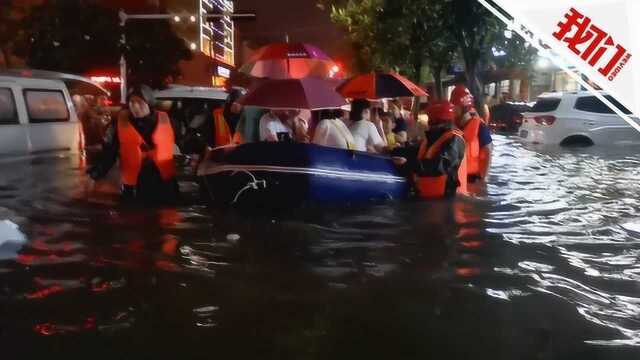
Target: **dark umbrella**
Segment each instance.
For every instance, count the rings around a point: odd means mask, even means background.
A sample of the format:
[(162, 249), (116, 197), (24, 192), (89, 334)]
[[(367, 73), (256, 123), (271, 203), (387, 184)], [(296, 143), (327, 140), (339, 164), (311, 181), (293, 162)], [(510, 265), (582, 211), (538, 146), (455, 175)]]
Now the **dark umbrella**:
[(335, 86), (332, 82), (320, 79), (312, 78), (306, 78), (302, 79), (265, 80), (254, 88), (247, 94), (238, 101), (245, 106), (254, 106), (267, 109), (305, 109), (310, 110), (335, 109), (348, 104), (346, 100), (339, 94), (335, 91)]
[(328, 78), (335, 77), (339, 71), (339, 67), (326, 54), (316, 47), (308, 44), (298, 43), (275, 43), (258, 49), (247, 63), (239, 69), (240, 71), (255, 77), (277, 79), (296, 79), (308, 77)]
[(359, 75), (348, 80), (337, 88), (338, 92), (347, 98), (377, 99), (403, 97), (424, 96), (429, 96), (424, 90), (404, 77), (396, 73), (390, 72), (391, 73), (372, 72), (367, 74)]

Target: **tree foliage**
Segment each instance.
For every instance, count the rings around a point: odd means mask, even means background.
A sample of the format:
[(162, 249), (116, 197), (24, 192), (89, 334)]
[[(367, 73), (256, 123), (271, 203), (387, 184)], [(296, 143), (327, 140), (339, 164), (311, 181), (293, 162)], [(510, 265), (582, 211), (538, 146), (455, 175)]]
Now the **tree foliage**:
[(169, 22), (156, 20), (148, 21), (129, 21), (126, 26), (126, 47), (121, 42), (122, 28), (116, 11), (102, 7), (90, 0), (50, 0), (39, 6), (34, 8), (24, 22), (24, 28), (29, 40), (28, 65), (32, 67), (50, 70), (82, 74), (94, 70), (117, 68), (120, 56), (124, 52), (127, 63), (131, 82), (150, 84), (155, 87), (161, 87), (168, 76), (174, 76), (178, 74), (177, 62), (184, 59), (190, 59), (191, 53), (184, 41), (175, 35)]
[(361, 58), (369, 60), (368, 66), (364, 70), (375, 68), (392, 69), (403, 73), (418, 82), (422, 82), (421, 74), (424, 66), (428, 66), (435, 80), (437, 96), (441, 97), (441, 72), (450, 64), (456, 53), (458, 45), (452, 33), (453, 23), (450, 16), (444, 16), (451, 12), (451, 2), (439, 0), (408, 0), (402, 1), (380, 0), (372, 0), (358, 1), (350, 0), (339, 5), (334, 4), (332, 8), (332, 19), (347, 30), (353, 42), (360, 45), (355, 47)]
[(386, 64), (384, 43), (380, 43), (376, 42), (376, 32), (379, 27), (376, 24), (377, 13), (381, 11), (385, 0), (363, 0), (359, 1), (350, 0), (331, 3), (331, 20), (345, 28), (355, 51), (354, 68), (361, 72), (366, 72), (385, 65)]
[(529, 45), (526, 40), (513, 31), (511, 37), (504, 36), (504, 30), (501, 35), (499, 33), (494, 46), (497, 52), (498, 51), (504, 52), (505, 55), (496, 57), (493, 60), (496, 65), (501, 68), (530, 68), (537, 56), (537, 49), (534, 47)]
[[(536, 53), (534, 48), (525, 46), (525, 40), (515, 35), (509, 39), (505, 35), (506, 26), (475, 0), (334, 0), (323, 0), (332, 3), (332, 20), (345, 28), (354, 44), (360, 59), (357, 63), (363, 65), (357, 70), (366, 71), (377, 67), (400, 70), (415, 80), (420, 82), (420, 68), (425, 65), (429, 67), (435, 81), (437, 97), (442, 97), (441, 80), (442, 72), (459, 57), (463, 60), (468, 81), (468, 86), (477, 99), (481, 99), (479, 75), (484, 66), (493, 63), (501, 67), (528, 67), (532, 62)], [(495, 57), (493, 51), (505, 51), (506, 56)]]
[(480, 64), (484, 61), (493, 57), (492, 49), (496, 43), (501, 37), (500, 32), (504, 33), (504, 25), (483, 6), (477, 0), (453, 0), (452, 5), (453, 12), (452, 13), (455, 23), (454, 34), (460, 46), (462, 56), (464, 60), (469, 89), (476, 99), (482, 99), (479, 77)]
[(20, 17), (26, 10), (24, 6), (20, 6), (10, 1), (0, 1), (0, 53), (3, 57), (5, 61), (5, 65), (8, 69), (12, 67), (12, 55), (25, 55), (25, 35)]

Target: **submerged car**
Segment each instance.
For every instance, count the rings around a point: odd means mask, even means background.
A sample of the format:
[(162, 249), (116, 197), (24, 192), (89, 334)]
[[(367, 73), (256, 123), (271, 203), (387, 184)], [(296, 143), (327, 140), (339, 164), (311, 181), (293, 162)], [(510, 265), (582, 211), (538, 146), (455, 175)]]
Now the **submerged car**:
[[(640, 143), (640, 133), (636, 130), (593, 94), (586, 91), (578, 92), (556, 93), (548, 93), (540, 96), (530, 112), (525, 113), (522, 125), (519, 130), (519, 137), (527, 143), (542, 144), (579, 145), (610, 144)], [(627, 115), (631, 115), (630, 111), (617, 102), (613, 97), (601, 91), (604, 97)], [(632, 116), (633, 121), (639, 122), (638, 117)]]
[(527, 112), (531, 111), (531, 106), (526, 103), (507, 102), (506, 103), (494, 105), (490, 110), (491, 117), (489, 126), (496, 131), (508, 133), (516, 133), (522, 124), (523, 122), (523, 114)]
[(0, 155), (7, 155), (11, 154), (20, 155), (61, 150), (79, 151), (82, 144), (81, 126), (75, 111), (68, 89), (62, 81), (30, 78), (14, 76), (0, 76)]
[(159, 90), (154, 93), (157, 101), (158, 108), (168, 113), (171, 119), (178, 147), (184, 152), (190, 147), (184, 144), (189, 142), (189, 133), (193, 132), (200, 133), (206, 131), (206, 119), (210, 117), (213, 110), (223, 106), (228, 94), (223, 88), (203, 87), (194, 87), (178, 85), (173, 85), (168, 88), (163, 90)]

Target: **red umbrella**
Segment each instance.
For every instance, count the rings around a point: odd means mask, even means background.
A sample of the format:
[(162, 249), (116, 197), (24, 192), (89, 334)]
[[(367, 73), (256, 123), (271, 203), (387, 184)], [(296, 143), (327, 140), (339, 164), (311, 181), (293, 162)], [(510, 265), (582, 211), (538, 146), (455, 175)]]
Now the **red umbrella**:
[(329, 78), (335, 77), (340, 69), (326, 54), (316, 47), (308, 44), (298, 43), (275, 43), (258, 49), (248, 62), (240, 68), (241, 72), (257, 77), (261, 77), (275, 79), (288, 79), (292, 78), (296, 79), (308, 77)]
[(246, 105), (269, 109), (305, 109), (309, 110), (336, 109), (348, 104), (346, 100), (339, 94), (335, 90), (335, 85), (329, 81), (313, 78), (306, 78), (302, 79), (267, 80), (258, 85), (238, 101), (242, 104)]
[(424, 90), (404, 77), (394, 72), (387, 73), (371, 72), (371, 73), (360, 75), (348, 80), (337, 88), (338, 92), (347, 98), (379, 99), (384, 98), (409, 97), (418, 96), (429, 96)]

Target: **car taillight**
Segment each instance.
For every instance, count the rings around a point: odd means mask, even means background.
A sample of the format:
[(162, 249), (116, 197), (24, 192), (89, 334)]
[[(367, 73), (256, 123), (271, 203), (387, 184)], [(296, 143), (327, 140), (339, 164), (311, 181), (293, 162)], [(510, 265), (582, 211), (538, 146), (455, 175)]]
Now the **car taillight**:
[(542, 125), (550, 126), (553, 125), (556, 120), (556, 116), (546, 115), (544, 116), (535, 116), (533, 119), (537, 124)]

